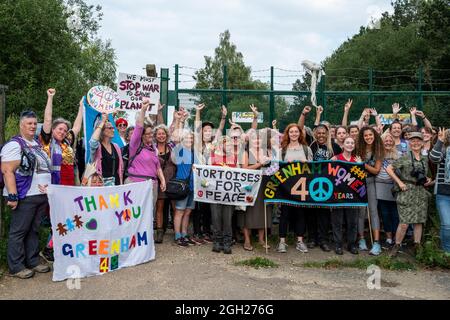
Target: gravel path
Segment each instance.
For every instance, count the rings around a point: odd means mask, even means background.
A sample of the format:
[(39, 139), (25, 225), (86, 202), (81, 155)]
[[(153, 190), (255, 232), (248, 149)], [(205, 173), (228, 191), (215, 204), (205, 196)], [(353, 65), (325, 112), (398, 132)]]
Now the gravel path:
[[(251, 252), (244, 251), (240, 245), (234, 246), (232, 255), (219, 254), (211, 252), (211, 245), (207, 245), (184, 248), (176, 247), (166, 235), (165, 243), (156, 246), (157, 254), (156, 260), (139, 266), (123, 269), (100, 276), (81, 279), (81, 290), (69, 290), (65, 282), (54, 283), (51, 279), (51, 273), (38, 275), (28, 280), (22, 280), (5, 276), (0, 280), (0, 299), (185, 299), (189, 300), (206, 299), (353, 299), (450, 299), (450, 272), (436, 271), (393, 272), (383, 270), (381, 274), (381, 290), (369, 290), (366, 283), (369, 276), (365, 270), (353, 269), (339, 269), (331, 270), (303, 268), (302, 263), (309, 261), (321, 261), (334, 257), (333, 253), (325, 253), (318, 249), (314, 249), (307, 254), (302, 254), (290, 247), (287, 254), (278, 254), (272, 249), (267, 257), (262, 248)], [(280, 265), (276, 269), (257, 269), (241, 266), (234, 266), (235, 262), (258, 256), (268, 258)], [(346, 251), (342, 259), (355, 259)]]

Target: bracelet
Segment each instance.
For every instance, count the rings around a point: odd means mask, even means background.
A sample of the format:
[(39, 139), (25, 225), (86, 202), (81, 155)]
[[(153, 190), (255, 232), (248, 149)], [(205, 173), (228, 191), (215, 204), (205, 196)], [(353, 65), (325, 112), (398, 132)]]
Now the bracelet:
[(7, 201), (12, 202), (16, 202), (20, 199), (19, 198), (18, 194), (8, 194), (7, 199)]

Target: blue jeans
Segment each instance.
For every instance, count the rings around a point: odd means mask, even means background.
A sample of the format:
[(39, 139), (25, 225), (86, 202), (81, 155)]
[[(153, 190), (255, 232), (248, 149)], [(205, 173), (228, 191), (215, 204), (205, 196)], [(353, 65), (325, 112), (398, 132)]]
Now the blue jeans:
[(386, 232), (388, 232), (395, 234), (397, 230), (399, 222), (399, 217), (398, 212), (397, 205), (395, 201), (392, 201), (378, 200), (378, 205), (382, 215), (383, 224), (385, 233)]
[(438, 211), (440, 215), (441, 226), (440, 233), (441, 243), (442, 249), (446, 252), (450, 252), (450, 196), (446, 195), (442, 195), (436, 194), (436, 204)]

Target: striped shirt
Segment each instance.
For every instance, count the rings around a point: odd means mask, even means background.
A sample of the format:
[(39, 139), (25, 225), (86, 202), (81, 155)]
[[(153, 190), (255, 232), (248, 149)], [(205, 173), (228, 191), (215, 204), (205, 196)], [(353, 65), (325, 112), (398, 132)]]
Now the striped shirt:
[(446, 149), (443, 144), (439, 139), (429, 154), (429, 159), (434, 163), (438, 164), (438, 169), (436, 177), (435, 194), (450, 195), (450, 183), (445, 181), (445, 171), (446, 153)]

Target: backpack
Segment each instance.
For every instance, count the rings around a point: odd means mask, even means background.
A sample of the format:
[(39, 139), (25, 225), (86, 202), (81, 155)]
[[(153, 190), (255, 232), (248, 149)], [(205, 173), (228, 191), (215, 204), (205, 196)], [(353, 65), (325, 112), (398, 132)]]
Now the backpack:
[[(35, 163), (35, 158), (31, 156), (27, 153), (23, 152), (25, 145), (24, 141), (18, 136), (12, 137), (9, 141), (2, 145), (0, 145), (0, 191), (1, 189), (2, 191), (5, 186), (3, 175), (3, 173), (1, 169), (1, 151), (4, 146), (8, 143), (12, 141), (14, 141), (18, 143), (21, 149), (22, 156), (21, 157), (21, 161), (19, 167), (24, 171), (30, 171), (30, 170), (34, 171)], [(24, 163), (25, 158), (29, 164), (29, 166), (25, 166), (25, 161)]]

